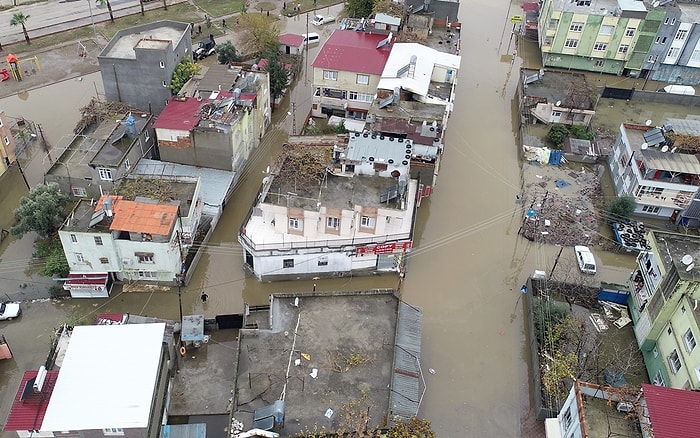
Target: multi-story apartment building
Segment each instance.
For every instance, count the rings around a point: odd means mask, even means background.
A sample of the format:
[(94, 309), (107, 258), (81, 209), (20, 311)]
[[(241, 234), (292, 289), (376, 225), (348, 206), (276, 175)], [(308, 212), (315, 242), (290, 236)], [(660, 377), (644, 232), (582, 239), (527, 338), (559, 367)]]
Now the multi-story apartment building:
[(112, 101), (120, 101), (144, 111), (154, 114), (160, 113), (172, 96), (170, 86), (173, 72), (182, 59), (193, 56), (190, 24), (171, 21), (159, 21), (118, 31), (98, 56), (98, 60), (104, 86), (106, 99)]
[(631, 317), (635, 324), (635, 336), (642, 352), (649, 376), (653, 384), (685, 389), (700, 389), (700, 348), (695, 348), (700, 335), (700, 310), (697, 305), (700, 295), (700, 284), (696, 264), (700, 265), (700, 238), (667, 232), (649, 231), (646, 238), (652, 250), (640, 252), (637, 258), (637, 267), (630, 277), (631, 294), (628, 303)]
[[(620, 125), (620, 133), (612, 148), (608, 163), (617, 196), (633, 196), (636, 200), (635, 216), (674, 220), (689, 206), (700, 185), (700, 162), (694, 147), (685, 146), (682, 138), (686, 136), (695, 137), (700, 131), (700, 121), (689, 119), (667, 119), (662, 128), (643, 125), (625, 124)], [(671, 145), (667, 137), (672, 133), (680, 135), (679, 139)]]

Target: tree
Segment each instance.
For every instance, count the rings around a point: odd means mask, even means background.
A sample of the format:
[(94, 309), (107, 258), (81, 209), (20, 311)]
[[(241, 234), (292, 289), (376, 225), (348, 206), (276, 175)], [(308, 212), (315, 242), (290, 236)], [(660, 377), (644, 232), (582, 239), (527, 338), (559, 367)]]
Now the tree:
[(284, 63), (280, 59), (278, 52), (276, 50), (266, 53), (267, 64), (264, 69), (268, 74), (270, 86), (271, 101), (274, 102), (278, 97), (282, 96), (285, 90), (289, 85), (289, 73)]
[(56, 238), (50, 238), (45, 240), (37, 241), (35, 245), (35, 250), (33, 257), (37, 259), (41, 259), (45, 260), (45, 264), (41, 271), (42, 275), (50, 277), (67, 277), (69, 272), (69, 267), (60, 239)]
[(238, 18), (238, 26), (237, 26), (242, 44), (240, 48), (243, 53), (250, 54), (259, 54), (269, 52), (273, 49), (277, 49), (279, 36), (279, 30), (275, 24), (270, 19), (264, 15), (256, 13), (242, 13)]
[(547, 139), (552, 143), (553, 143), (555, 148), (561, 149), (564, 139), (569, 136), (569, 131), (565, 125), (561, 124), (555, 124), (554, 123), (547, 134)]
[(612, 201), (608, 207), (607, 214), (608, 223), (619, 222), (624, 222), (629, 220), (636, 207), (636, 201), (634, 197), (630, 196), (619, 196)]
[(345, 5), (345, 10), (348, 16), (352, 18), (368, 18), (372, 13), (374, 8), (375, 2), (374, 0), (348, 0)]
[(114, 19), (113, 12), (110, 1), (108, 0), (96, 0), (97, 5), (100, 6), (106, 5), (107, 6), (111, 22), (114, 23)]
[(397, 17), (403, 16), (404, 2), (399, 3), (391, 0), (377, 0), (374, 5), (373, 10), (374, 13), (383, 13)]
[(26, 28), (26, 23), (30, 17), (30, 15), (25, 15), (21, 12), (16, 12), (18, 13), (14, 13), (10, 21), (10, 25), (14, 26), (21, 25), (25, 40), (27, 44), (31, 44), (27, 29)]
[(217, 59), (220, 64), (228, 64), (232, 62), (237, 62), (241, 60), (237, 50), (233, 44), (229, 40), (223, 43), (218, 45), (215, 50), (217, 54)]
[(199, 73), (200, 69), (198, 64), (194, 63), (189, 57), (184, 57), (173, 72), (171, 83), (169, 87), (173, 94), (177, 94), (192, 76)]
[(65, 194), (61, 193), (58, 184), (51, 184), (47, 185), (39, 185), (33, 188), (27, 197), (23, 197), (20, 201), (20, 206), (13, 211), (14, 216), (18, 219), (19, 223), (10, 229), (11, 234), (21, 237), (27, 232), (34, 231), (42, 237), (48, 237), (54, 234), (61, 225), (65, 218), (64, 207), (68, 198)]

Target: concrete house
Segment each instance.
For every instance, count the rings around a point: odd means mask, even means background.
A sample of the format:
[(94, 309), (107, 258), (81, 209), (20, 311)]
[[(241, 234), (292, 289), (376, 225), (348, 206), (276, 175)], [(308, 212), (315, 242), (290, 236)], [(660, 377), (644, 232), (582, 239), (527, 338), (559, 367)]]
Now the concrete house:
[(312, 116), (316, 117), (335, 115), (351, 119), (365, 120), (371, 105), (375, 98), (377, 87), (392, 47), (394, 36), (347, 30), (335, 30), (322, 47), (312, 64), (313, 76)]
[(618, 137), (612, 147), (608, 163), (617, 196), (627, 195), (635, 197), (637, 203), (634, 216), (649, 217), (675, 221), (681, 212), (689, 206), (700, 185), (700, 162), (694, 146), (684, 144), (684, 138), (700, 136), (700, 121), (689, 119), (667, 119), (662, 127), (630, 124), (626, 123), (621, 125)]
[(167, 415), (168, 384), (170, 375), (171, 347), (165, 343), (165, 323), (148, 324), (75, 326), (70, 335), (61, 337), (68, 344), (60, 349), (65, 352), (57, 356), (57, 369), (46, 370), (43, 366), (37, 371), (26, 371), (21, 381), (3, 429), (7, 432), (16, 432), (19, 438), (67, 436), (97, 437), (112, 436), (155, 438), (160, 437), (162, 424)]
[[(119, 191), (129, 195), (111, 195), (101, 197), (97, 202), (87, 199), (80, 200), (59, 230), (59, 236), (70, 267), (69, 279), (63, 286), (75, 297), (106, 297), (109, 291), (94, 287), (94, 279), (86, 280), (89, 274), (102, 274), (105, 282), (112, 280), (131, 281), (140, 280), (171, 284), (184, 280), (188, 270), (185, 260), (201, 218), (203, 202), (199, 194), (200, 188), (199, 179), (190, 177), (148, 179), (143, 177), (129, 181), (130, 185), (121, 187)], [(152, 199), (157, 195), (162, 199)]]
[(632, 0), (615, 0), (593, 2), (589, 0), (545, 0), (540, 7), (539, 30), (539, 43), (544, 67), (582, 70), (613, 74), (645, 77), (648, 73), (648, 69), (643, 72), (644, 63), (656, 35), (660, 19), (665, 13), (648, 13), (644, 2)]
[(7, 117), (4, 110), (0, 110), (0, 175), (4, 173), (8, 169), (10, 165), (16, 161), (14, 136), (11, 130), (10, 122)]
[(183, 59), (192, 57), (192, 46), (190, 24), (163, 20), (118, 31), (98, 56), (98, 60), (107, 100), (120, 101), (149, 113), (159, 114), (173, 95), (169, 88), (174, 70)]
[(700, 58), (697, 54), (700, 49), (700, 7), (696, 4), (687, 4), (672, 2), (662, 2), (667, 12), (657, 35), (654, 46), (658, 53), (651, 53), (648, 60), (654, 63), (650, 78), (656, 81), (686, 85), (700, 85)]
[(646, 238), (652, 250), (640, 252), (637, 258), (637, 267), (630, 277), (631, 292), (628, 304), (636, 338), (641, 350), (650, 379), (654, 384), (685, 389), (700, 389), (700, 349), (696, 345), (700, 335), (700, 310), (697, 305), (700, 295), (698, 291), (700, 271), (696, 264), (700, 257), (700, 238), (673, 233), (649, 231)]
[(286, 154), (263, 180), (261, 190), (244, 222), (239, 234), (239, 240), (244, 250), (244, 268), (262, 281), (353, 275), (387, 272), (402, 272), (404, 268), (403, 255), (410, 250), (417, 202), (417, 181), (409, 178), (410, 157), (408, 144), (394, 139), (354, 135), (349, 138), (347, 147), (339, 147), (332, 143), (298, 144), (289, 146)]
[[(189, 88), (189, 96), (183, 95), (174, 96), (158, 117), (154, 124), (161, 160), (170, 162), (218, 169), (235, 172), (237, 178), (251, 153), (258, 145), (270, 122), (270, 99), (268, 74), (261, 72), (245, 71), (241, 69), (230, 69), (225, 66), (218, 66), (225, 70), (229, 80), (222, 79), (216, 86), (204, 76), (199, 83)], [(211, 92), (208, 88), (215, 88)]]
[(72, 137), (68, 144), (58, 148), (61, 152), (46, 172), (44, 178), (45, 182), (58, 184), (62, 192), (77, 198), (98, 198), (105, 193), (111, 193), (115, 182), (127, 176), (142, 157), (150, 158), (157, 154), (152, 116), (144, 113), (125, 113), (114, 119), (105, 120), (98, 125)]
[(589, 126), (595, 113), (593, 93), (583, 74), (542, 70), (522, 69), (520, 74), (521, 78), (518, 91), (521, 120), (526, 123), (536, 124), (535, 123), (575, 125)]
[(289, 33), (279, 35), (280, 52), (284, 54), (301, 54), (304, 49), (304, 38), (302, 35)]

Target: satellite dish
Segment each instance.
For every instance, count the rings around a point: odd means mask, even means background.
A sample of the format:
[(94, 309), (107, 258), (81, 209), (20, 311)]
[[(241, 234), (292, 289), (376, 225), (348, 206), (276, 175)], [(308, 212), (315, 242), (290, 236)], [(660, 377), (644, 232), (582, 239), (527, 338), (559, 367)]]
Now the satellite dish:
[(690, 272), (695, 266), (694, 263), (691, 263), (691, 264), (687, 266), (685, 270), (686, 272)]
[(262, 183), (264, 185), (268, 184), (270, 182), (270, 178), (271, 177), (267, 176), (263, 178)]
[(660, 3), (658, 0), (656, 2), (655, 0), (652, 4), (652, 7), (656, 8), (657, 7), (661, 4)]
[(665, 145), (661, 148), (661, 152), (667, 152), (669, 149), (670, 148), (666, 145)]
[(651, 118), (650, 120), (649, 118), (647, 121), (646, 119), (645, 125), (647, 126), (651, 126), (652, 122)]
[(675, 153), (677, 151), (677, 147), (673, 147), (670, 152), (673, 153)]
[(561, 105), (561, 101), (559, 100), (558, 100), (555, 105), (557, 106), (557, 107)]
[(646, 142), (642, 144), (641, 147), (642, 150), (646, 150), (648, 147), (648, 142), (647, 144)]
[(687, 254), (682, 257), (681, 261), (685, 266), (690, 265), (693, 261), (693, 257), (689, 254)]

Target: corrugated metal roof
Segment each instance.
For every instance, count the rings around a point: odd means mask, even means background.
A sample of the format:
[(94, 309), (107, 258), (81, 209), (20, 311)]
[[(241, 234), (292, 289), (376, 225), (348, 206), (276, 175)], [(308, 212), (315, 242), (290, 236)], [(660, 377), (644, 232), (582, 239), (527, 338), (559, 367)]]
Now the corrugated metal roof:
[(313, 68), (329, 69), (337, 71), (342, 71), (380, 75), (383, 70), (391, 51), (391, 44), (376, 48), (379, 42), (387, 38), (386, 35), (352, 31), (353, 30), (335, 30), (323, 46), (312, 64)]
[(196, 424), (166, 425), (163, 426), (161, 430), (161, 438), (206, 438), (206, 423), (198, 423)]
[(283, 45), (300, 48), (302, 46), (304, 38), (302, 35), (289, 33), (279, 35), (279, 42)]
[(697, 436), (700, 425), (700, 393), (693, 391), (689, 391), (646, 384), (642, 384), (642, 389), (647, 405), (654, 436), (660, 438), (685, 438)]
[(683, 119), (673, 118), (669, 118), (664, 121), (664, 126), (668, 126), (672, 128), (674, 133), (678, 134), (682, 134), (696, 136), (700, 136), (700, 120), (693, 119), (689, 118)]
[(59, 373), (58, 371), (47, 371), (45, 381), (41, 393), (31, 393), (21, 401), (26, 384), (37, 376), (38, 372), (37, 369), (25, 372), (15, 396), (11, 410), (4, 427), (4, 431), (37, 430), (42, 430), (41, 426)]
[(399, 302), (394, 359), (394, 367), (392, 375), (392, 381), (389, 404), (389, 416), (392, 422), (396, 420), (406, 419), (417, 415), (424, 390), (420, 364), (420, 356), (422, 329), (422, 309), (411, 306), (403, 302)]
[(199, 194), (204, 204), (203, 214), (214, 217), (218, 215), (220, 207), (227, 200), (232, 188), (231, 186), (234, 180), (235, 173), (228, 171), (198, 167), (181, 164), (164, 162), (147, 159), (141, 159), (133, 170), (133, 174), (140, 175), (149, 175), (165, 177), (177, 177), (184, 176), (199, 177), (201, 182)]
[(662, 152), (648, 149), (642, 151), (643, 158), (647, 169), (653, 169), (665, 171), (687, 173), (693, 175), (700, 174), (700, 163), (695, 155), (679, 153)]
[(130, 201), (121, 199), (114, 203), (114, 216), (109, 230), (125, 231), (139, 233), (144, 233), (168, 236), (172, 230), (176, 217), (177, 219), (178, 206), (170, 204), (158, 204)]

